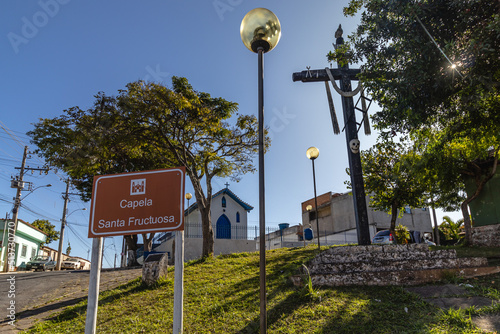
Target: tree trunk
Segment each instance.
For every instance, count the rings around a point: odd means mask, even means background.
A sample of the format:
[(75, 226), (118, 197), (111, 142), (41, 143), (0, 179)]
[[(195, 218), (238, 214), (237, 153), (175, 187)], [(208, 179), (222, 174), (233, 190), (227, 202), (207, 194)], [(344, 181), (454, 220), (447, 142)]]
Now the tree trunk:
[(155, 234), (156, 233), (150, 233), (148, 238), (147, 233), (144, 233), (143, 235), (142, 233), (143, 241), (144, 252), (148, 252), (152, 251), (152, 241)]
[(200, 211), (202, 219), (202, 233), (203, 237), (202, 256), (204, 258), (213, 256), (214, 250), (214, 235), (212, 226), (211, 221), (210, 212), (210, 208), (205, 208)]
[(138, 248), (137, 245), (138, 238), (137, 235), (127, 235), (125, 236), (124, 236), (126, 244), (128, 249), (127, 256), (128, 257), (127, 266), (131, 267), (139, 265), (136, 258), (136, 252)]
[(201, 215), (202, 231), (203, 242), (202, 243), (202, 258), (209, 257), (213, 256), (214, 250), (214, 238), (211, 220), (211, 211), (210, 211), (212, 195), (211, 177), (205, 174), (207, 191), (207, 197), (204, 193), (199, 180), (193, 175), (189, 175), (191, 179), (193, 187), (199, 210)]
[(391, 218), (390, 231), (392, 234), (395, 240), (396, 240), (395, 225), (398, 214), (398, 205), (397, 203), (393, 203), (391, 209)]
[(139, 265), (139, 263), (137, 261), (136, 252), (132, 250), (128, 250), (127, 253), (127, 266), (130, 267), (134, 267)]
[(469, 212), (468, 209), (468, 204), (477, 196), (473, 196), (469, 201), (469, 198), (462, 202), (461, 207), (461, 211), (463, 216), (465, 233), (464, 244), (468, 246), (468, 245), (472, 245), (472, 225)]

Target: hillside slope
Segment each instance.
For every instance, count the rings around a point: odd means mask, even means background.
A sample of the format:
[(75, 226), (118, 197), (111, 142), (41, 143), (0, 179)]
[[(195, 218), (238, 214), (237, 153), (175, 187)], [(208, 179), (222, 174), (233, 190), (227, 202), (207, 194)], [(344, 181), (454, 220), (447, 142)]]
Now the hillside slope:
[[(483, 333), (471, 324), (468, 314), (461, 311), (444, 312), (399, 287), (361, 287), (319, 288), (307, 286), (299, 289), (291, 284), (289, 277), (317, 253), (316, 245), (304, 248), (282, 249), (267, 252), (267, 287), (268, 333)], [(185, 265), (184, 302), (184, 333), (259, 333), (259, 253), (243, 253), (202, 261), (195, 261)], [(143, 287), (139, 279), (118, 288), (101, 294), (98, 313), (97, 333), (171, 333), (173, 320), (173, 299), (174, 283), (172, 270), (168, 277), (152, 288)], [(86, 300), (77, 305), (68, 308), (55, 318), (38, 324), (29, 333), (83, 333), (85, 324)], [(477, 281), (476, 291), (499, 295), (500, 285), (500, 275), (483, 282)], [(491, 311), (498, 312), (499, 308)]]

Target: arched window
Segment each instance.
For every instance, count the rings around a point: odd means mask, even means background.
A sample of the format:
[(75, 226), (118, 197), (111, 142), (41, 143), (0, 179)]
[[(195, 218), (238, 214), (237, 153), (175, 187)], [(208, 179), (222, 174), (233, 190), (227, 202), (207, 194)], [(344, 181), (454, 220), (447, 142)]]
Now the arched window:
[(222, 207), (224, 207), (225, 209), (226, 205), (226, 201), (225, 197), (222, 197)]
[(236, 214), (236, 222), (239, 223), (240, 221), (240, 214), (238, 211)]

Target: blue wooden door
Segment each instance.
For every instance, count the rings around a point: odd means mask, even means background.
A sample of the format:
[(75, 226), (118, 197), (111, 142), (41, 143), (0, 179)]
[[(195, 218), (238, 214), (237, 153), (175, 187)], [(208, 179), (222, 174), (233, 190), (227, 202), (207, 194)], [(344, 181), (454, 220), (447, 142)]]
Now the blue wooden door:
[(223, 214), (224, 215), (221, 215), (217, 221), (216, 226), (216, 238), (221, 239), (231, 239), (231, 224), (227, 216)]

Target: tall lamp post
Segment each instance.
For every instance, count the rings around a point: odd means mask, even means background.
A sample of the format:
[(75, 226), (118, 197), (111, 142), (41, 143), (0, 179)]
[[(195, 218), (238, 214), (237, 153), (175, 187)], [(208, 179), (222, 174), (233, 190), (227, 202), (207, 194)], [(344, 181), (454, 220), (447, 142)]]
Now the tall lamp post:
[(267, 9), (263, 8), (256, 8), (247, 13), (241, 22), (240, 33), (243, 43), (249, 50), (258, 54), (258, 135), (259, 157), (259, 224), (260, 236), (259, 240), (260, 270), (260, 333), (265, 334), (267, 330), (266, 291), (265, 282), (266, 282), (265, 259), (265, 198), (264, 175), (264, 146), (265, 148), (264, 117), (263, 80), (263, 54), (273, 49), (277, 44), (281, 36), (281, 28), (280, 23), (276, 15)]
[(186, 216), (186, 223), (185, 230), (187, 233), (186, 232), (186, 237), (189, 235), (188, 231), (189, 225), (188, 227), (189, 221), (189, 202), (192, 197), (192, 194), (190, 193), (186, 193), (185, 196), (188, 202), (187, 209), (188, 210)]
[(306, 152), (307, 158), (311, 160), (312, 162), (313, 177), (314, 191), (315, 208), (316, 222), (317, 228), (318, 250), (320, 250), (320, 239), (319, 220), (318, 215), (317, 194), (316, 189), (315, 172), (315, 168), (314, 163), (315, 159), (319, 156), (319, 152), (318, 148), (314, 147), (309, 147)]

